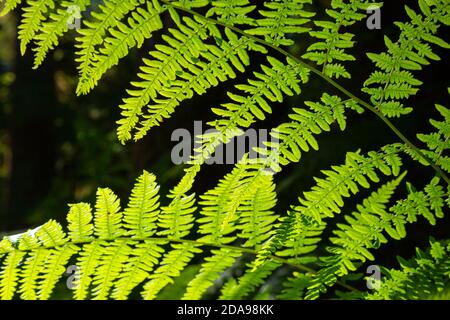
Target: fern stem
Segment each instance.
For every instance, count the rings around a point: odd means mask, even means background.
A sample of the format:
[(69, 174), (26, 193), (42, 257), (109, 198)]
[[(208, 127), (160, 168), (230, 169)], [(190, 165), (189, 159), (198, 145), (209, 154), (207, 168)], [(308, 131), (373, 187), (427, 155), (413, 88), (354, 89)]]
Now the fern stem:
[(236, 27), (212, 18), (206, 17), (202, 14), (190, 9), (184, 8), (172, 3), (167, 0), (162, 0), (160, 1), (177, 10), (185, 12), (194, 15), (211, 22), (234, 31), (280, 53), (294, 60), (299, 64), (306, 68), (330, 84), (342, 93), (360, 104), (368, 110), (375, 114), (379, 118), (393, 131), (395, 135), (424, 160), (428, 163), (447, 184), (450, 185), (450, 178), (444, 173), (442, 169), (438, 166), (414, 145), (392, 122), (379, 112), (375, 107), (358, 97), (327, 76), (322, 72), (291, 53), (258, 37), (252, 35)]

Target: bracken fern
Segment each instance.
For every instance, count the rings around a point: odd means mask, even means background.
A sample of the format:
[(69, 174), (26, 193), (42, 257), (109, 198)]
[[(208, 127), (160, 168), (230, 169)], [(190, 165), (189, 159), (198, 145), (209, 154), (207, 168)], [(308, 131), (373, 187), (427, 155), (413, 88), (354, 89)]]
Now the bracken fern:
[[(79, 72), (77, 95), (86, 94), (97, 86), (102, 77), (134, 48), (139, 48), (158, 31), (162, 38), (142, 60), (140, 70), (123, 99), (117, 133), (121, 143), (142, 138), (154, 127), (160, 125), (188, 100), (246, 71), (255, 54), (265, 54), (266, 59), (246, 81), (227, 93), (229, 101), (210, 108), (216, 118), (207, 124), (216, 132), (198, 137), (196, 153), (191, 159), (180, 182), (168, 194), (166, 204), (160, 205), (159, 187), (155, 175), (145, 171), (137, 180), (126, 207), (109, 188), (99, 188), (94, 208), (88, 203), (70, 204), (67, 216), (67, 231), (53, 219), (34, 230), (3, 238), (0, 243), (0, 299), (49, 299), (69, 263), (78, 266), (73, 295), (75, 299), (125, 299), (138, 291), (144, 299), (156, 299), (161, 291), (183, 274), (199, 255), (205, 260), (187, 286), (183, 299), (206, 298), (209, 289), (215, 285), (221, 299), (247, 299), (281, 268), (286, 267), (277, 297), (281, 299), (318, 299), (337, 286), (342, 297), (366, 299), (415, 299), (448, 296), (450, 285), (449, 240), (431, 240), (431, 247), (425, 251), (417, 249), (417, 257), (410, 260), (399, 259), (400, 270), (383, 270), (384, 276), (378, 290), (367, 293), (356, 290), (351, 284), (364, 264), (375, 259), (374, 252), (384, 244), (406, 238), (406, 225), (423, 220), (435, 225), (450, 205), (450, 157), (450, 110), (442, 105), (435, 106), (442, 118), (431, 122), (434, 132), (417, 134), (421, 146), (413, 145), (388, 118), (403, 116), (413, 111), (407, 100), (423, 85), (414, 73), (440, 58), (433, 51), (436, 46), (448, 49), (450, 45), (437, 36), (438, 29), (450, 25), (450, 3), (446, 0), (418, 0), (419, 12), (405, 6), (409, 21), (395, 23), (401, 31), (397, 40), (385, 37), (386, 51), (367, 54), (375, 69), (361, 89), (370, 100), (366, 102), (336, 82), (340, 78), (352, 78), (347, 64), (356, 59), (351, 52), (357, 42), (347, 28), (363, 21), (368, 7), (383, 3), (367, 0), (332, 0), (325, 20), (317, 20), (311, 0), (266, 0), (261, 11), (248, 0), (150, 0), (104, 0), (76, 32), (76, 60)], [(350, 112), (359, 114), (369, 110), (395, 132), (399, 141), (369, 152), (349, 151), (343, 162), (322, 171), (311, 188), (299, 195), (298, 202), (283, 212), (276, 208), (277, 197), (273, 175), (292, 163), (300, 162), (303, 154), (320, 148), (317, 136), (336, 128), (346, 130)], [(260, 156), (255, 160), (247, 153), (215, 187), (199, 196), (191, 191), (203, 164), (223, 145), (272, 113), (273, 104), (301, 94), (302, 88), (314, 76), (335, 87), (316, 100), (290, 110), (289, 119), (272, 129), (273, 140), (253, 150)], [(37, 68), (69, 29), (70, 6), (76, 5), (82, 12), (94, 5), (88, 0), (61, 1), (30, 0), (23, 3), (23, 13), (18, 34), (22, 54), (31, 44)], [(403, 167), (404, 157), (412, 158), (419, 166), (430, 166), (437, 172), (421, 190), (406, 182), (408, 195), (400, 200), (396, 192), (409, 175)], [(347, 201), (366, 189), (371, 191), (353, 212), (343, 212)], [(300, 57), (291, 49), (297, 36), (310, 38), (313, 42)], [(21, 0), (2, 0), (1, 15), (7, 14), (21, 4)], [(226, 271), (235, 271), (238, 263), (240, 273), (235, 277), (223, 277)], [(331, 220), (340, 214), (344, 218), (336, 226)], [(326, 228), (334, 228), (330, 238), (325, 233)], [(217, 289), (220, 278), (225, 283)]]

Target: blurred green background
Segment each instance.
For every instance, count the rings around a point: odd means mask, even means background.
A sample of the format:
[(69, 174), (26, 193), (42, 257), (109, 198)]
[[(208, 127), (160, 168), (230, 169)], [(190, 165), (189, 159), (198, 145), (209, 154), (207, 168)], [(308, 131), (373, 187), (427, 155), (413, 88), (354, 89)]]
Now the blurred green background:
[[(194, 120), (209, 121), (214, 117), (209, 109), (227, 101), (226, 92), (233, 90), (233, 86), (246, 80), (265, 60), (264, 55), (254, 55), (252, 65), (246, 73), (211, 90), (203, 96), (185, 102), (164, 125), (153, 130), (145, 139), (122, 146), (116, 138), (116, 122), (119, 118), (119, 105), (131, 80), (135, 80), (141, 60), (161, 37), (160, 31), (139, 50), (134, 50), (103, 78), (98, 87), (87, 96), (76, 97), (75, 90), (77, 69), (74, 60), (74, 31), (70, 31), (56, 50), (51, 52), (43, 66), (32, 71), (32, 54), (21, 56), (18, 49), (17, 26), (21, 10), (16, 10), (13, 14), (0, 18), (0, 232), (14, 232), (38, 226), (51, 218), (63, 222), (68, 210), (67, 203), (85, 201), (93, 203), (96, 187), (108, 186), (121, 196), (124, 203), (137, 176), (145, 169), (156, 174), (161, 185), (162, 203), (168, 202), (164, 196), (183, 174), (183, 167), (172, 164), (170, 157), (171, 148), (176, 144), (170, 140), (172, 131), (179, 127), (193, 131)], [(304, 155), (300, 163), (290, 165), (275, 178), (279, 198), (277, 210), (281, 215), (293, 204), (297, 204), (297, 197), (314, 184), (313, 177), (331, 165), (343, 163), (346, 151), (369, 151), (398, 140), (386, 126), (370, 112), (362, 115), (351, 115), (348, 129), (343, 134), (336, 129), (319, 137), (320, 151)], [(348, 65), (354, 78), (340, 82), (348, 89), (366, 99), (360, 88), (374, 68), (364, 53), (385, 51), (383, 39), (385, 35), (396, 40), (399, 32), (393, 21), (407, 21), (403, 6), (407, 4), (416, 9), (415, 1), (386, 1), (382, 13), (382, 29), (370, 31), (363, 22), (351, 28), (358, 43), (352, 51), (359, 61)], [(414, 108), (414, 113), (393, 122), (414, 142), (419, 143), (414, 134), (432, 130), (427, 119), (439, 116), (433, 106), (437, 103), (450, 106), (446, 88), (450, 86), (447, 52), (436, 49), (442, 60), (434, 63), (417, 76), (425, 83), (422, 90), (407, 103)], [(425, 247), (430, 234), (439, 239), (450, 238), (450, 215), (434, 227), (421, 223), (410, 226), (408, 240), (393, 242), (378, 252), (377, 262), (387, 265), (395, 265), (395, 254), (411, 257), (416, 246)], [(334, 89), (313, 75), (311, 81), (303, 87), (303, 94), (273, 106), (274, 113), (255, 128), (272, 128), (285, 120), (292, 107), (302, 107), (305, 100), (317, 101), (323, 92), (336, 93)], [(213, 165), (202, 169), (195, 186), (196, 194), (201, 194), (215, 185), (220, 178), (233, 167), (228, 165)], [(409, 181), (419, 188), (429, 181), (435, 173), (405, 158)], [(312, 40), (306, 36), (299, 36), (292, 52), (300, 57)], [(329, 1), (314, 1), (315, 10), (322, 18)], [(357, 201), (369, 193), (363, 191), (360, 196), (351, 200), (343, 212), (351, 213)], [(445, 39), (449, 28), (441, 30), (440, 36)]]

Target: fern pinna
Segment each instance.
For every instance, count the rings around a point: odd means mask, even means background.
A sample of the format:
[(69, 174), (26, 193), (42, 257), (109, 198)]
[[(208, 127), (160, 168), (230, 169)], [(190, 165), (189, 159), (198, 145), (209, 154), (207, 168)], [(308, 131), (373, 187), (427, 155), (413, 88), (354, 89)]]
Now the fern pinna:
[[(336, 81), (352, 78), (348, 65), (356, 59), (352, 53), (356, 42), (351, 26), (361, 24), (371, 6), (382, 7), (382, 1), (358, 0), (332, 0), (324, 18), (318, 19), (311, 0), (267, 0), (260, 7), (248, 0), (126, 0), (105, 0), (98, 5), (90, 1), (2, 0), (2, 16), (21, 4), (23, 12), (18, 34), (22, 54), (31, 46), (37, 68), (70, 28), (68, 22), (73, 16), (70, 7), (75, 6), (81, 13), (83, 24), (76, 32), (76, 61), (79, 67), (78, 95), (87, 94), (97, 86), (102, 77), (134, 48), (139, 48), (156, 32), (162, 33), (161, 39), (142, 60), (140, 70), (123, 100), (116, 134), (122, 143), (143, 138), (154, 127), (160, 125), (188, 100), (244, 73), (257, 53), (267, 55), (266, 60), (246, 81), (227, 93), (229, 101), (211, 108), (215, 118), (207, 124), (216, 131), (198, 137), (198, 144), (181, 180), (160, 204), (159, 187), (155, 175), (145, 171), (138, 179), (125, 206), (109, 188), (98, 188), (95, 207), (86, 203), (70, 204), (67, 216), (67, 231), (53, 220), (31, 231), (3, 238), (0, 243), (0, 299), (49, 299), (69, 264), (77, 266), (72, 295), (76, 299), (125, 299), (138, 293), (145, 299), (156, 299), (166, 287), (179, 279), (201, 257), (205, 258), (185, 288), (183, 299), (199, 299), (208, 296), (209, 289), (215, 287), (220, 299), (250, 298), (280, 270), (283, 286), (272, 293), (278, 299), (315, 299), (336, 294), (340, 297), (364, 299), (416, 299), (448, 296), (450, 285), (449, 241), (431, 239), (430, 248), (417, 249), (417, 257), (409, 261), (399, 258), (400, 269), (382, 269), (382, 277), (375, 290), (360, 291), (353, 285), (368, 262), (375, 260), (374, 252), (384, 244), (405, 238), (408, 224), (426, 220), (434, 226), (450, 206), (449, 154), (450, 110), (442, 105), (435, 106), (441, 119), (431, 120), (432, 132), (416, 134), (421, 146), (416, 146), (401, 133), (389, 118), (398, 118), (414, 111), (407, 99), (417, 93), (422, 84), (415, 73), (440, 57), (433, 51), (437, 46), (447, 50), (450, 45), (438, 36), (438, 30), (450, 25), (450, 3), (445, 0), (417, 0), (418, 10), (404, 6), (409, 21), (397, 22), (399, 36), (395, 40), (385, 36), (386, 51), (366, 54), (375, 69), (360, 89), (368, 102), (350, 92)], [(335, 128), (347, 130), (349, 113), (359, 113), (372, 112), (395, 133), (399, 141), (369, 152), (349, 151), (343, 162), (323, 171), (309, 191), (304, 191), (286, 213), (276, 208), (277, 197), (274, 175), (290, 164), (300, 162), (303, 154), (319, 148), (318, 136)], [(260, 156), (255, 160), (247, 153), (215, 187), (198, 197), (192, 191), (197, 174), (220, 147), (272, 113), (274, 104), (299, 95), (312, 77), (318, 77), (334, 88), (313, 100), (291, 109), (288, 119), (271, 130), (273, 140), (253, 150)], [(406, 158), (436, 171), (425, 186), (416, 189), (410, 182), (402, 161)], [(293, 48), (296, 36), (307, 36), (312, 42), (300, 56)], [(347, 212), (347, 202), (365, 189), (371, 190), (352, 212)], [(395, 193), (405, 184), (408, 194), (402, 199)], [(342, 223), (332, 223), (337, 214), (343, 216)], [(84, 17), (86, 9), (93, 10), (90, 17)], [(227, 270), (237, 276), (224, 275)]]

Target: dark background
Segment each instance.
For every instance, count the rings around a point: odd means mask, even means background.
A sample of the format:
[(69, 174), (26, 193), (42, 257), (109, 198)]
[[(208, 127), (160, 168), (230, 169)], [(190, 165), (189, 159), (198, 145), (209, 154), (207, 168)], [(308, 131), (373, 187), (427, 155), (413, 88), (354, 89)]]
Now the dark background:
[[(160, 38), (161, 32), (155, 34), (154, 40), (148, 40), (140, 50), (134, 50), (104, 77), (97, 88), (87, 96), (76, 97), (75, 92), (77, 70), (74, 62), (73, 31), (69, 32), (56, 50), (50, 53), (43, 65), (37, 70), (32, 70), (32, 56), (29, 50), (24, 57), (19, 54), (17, 37), (18, 11), (0, 19), (0, 232), (14, 232), (37, 226), (52, 218), (63, 223), (68, 210), (67, 204), (83, 201), (93, 202), (96, 188), (100, 186), (109, 186), (125, 201), (136, 177), (145, 169), (155, 173), (161, 186), (162, 203), (168, 202), (164, 196), (183, 174), (183, 167), (173, 165), (170, 160), (170, 150), (176, 144), (170, 141), (171, 132), (177, 128), (186, 128), (192, 131), (194, 120), (208, 121), (214, 117), (209, 109), (227, 101), (225, 92), (233, 90), (233, 85), (244, 82), (266, 57), (255, 54), (252, 65), (246, 73), (211, 90), (207, 94), (182, 103), (173, 117), (157, 128), (153, 129), (145, 139), (122, 146), (116, 138), (116, 122), (119, 118), (119, 105), (131, 80), (135, 80), (140, 61)], [(291, 204), (296, 204), (298, 196), (314, 184), (313, 177), (331, 165), (343, 163), (346, 152), (360, 149), (364, 152), (377, 149), (386, 144), (399, 141), (389, 128), (371, 113), (367, 112), (362, 115), (350, 115), (348, 129), (343, 133), (336, 129), (319, 137), (320, 151), (304, 154), (300, 163), (287, 166), (276, 178), (279, 199), (277, 213), (284, 214)], [(416, 9), (413, 1), (386, 1), (382, 13), (382, 30), (367, 30), (364, 20), (350, 29), (358, 43), (351, 51), (359, 61), (347, 63), (353, 79), (339, 82), (346, 88), (367, 100), (367, 96), (360, 91), (363, 83), (374, 69), (365, 52), (384, 52), (384, 35), (397, 41), (399, 32), (393, 21), (408, 21), (403, 7), (405, 3)], [(435, 51), (443, 60), (434, 62), (416, 75), (424, 84), (418, 94), (407, 102), (415, 112), (393, 122), (415, 143), (419, 144), (415, 133), (432, 131), (427, 119), (439, 116), (433, 104), (450, 105), (447, 92), (449, 85), (447, 52), (436, 47)], [(449, 238), (450, 218), (448, 214), (436, 227), (431, 227), (423, 220), (409, 227), (407, 241), (393, 241), (379, 251), (377, 258), (380, 263), (390, 265), (395, 262), (395, 255), (412, 256), (416, 246), (425, 247), (429, 236)], [(320, 78), (313, 76), (300, 95), (287, 99), (284, 104), (273, 105), (273, 114), (254, 128), (272, 128), (285, 121), (292, 107), (301, 107), (306, 100), (316, 101), (325, 90), (329, 93), (337, 93)], [(222, 176), (231, 170), (232, 166), (214, 165), (202, 169), (195, 186), (195, 191), (200, 194), (213, 187)], [(434, 171), (405, 159), (408, 179), (419, 189), (433, 178)], [(306, 36), (300, 36), (291, 51), (299, 57), (312, 41)], [(358, 201), (369, 193), (363, 191), (360, 196), (352, 199), (343, 212), (350, 213)], [(315, 11), (322, 15), (330, 1), (314, 1)], [(440, 36), (448, 41), (448, 28), (440, 30)], [(406, 194), (403, 183), (400, 196)]]

